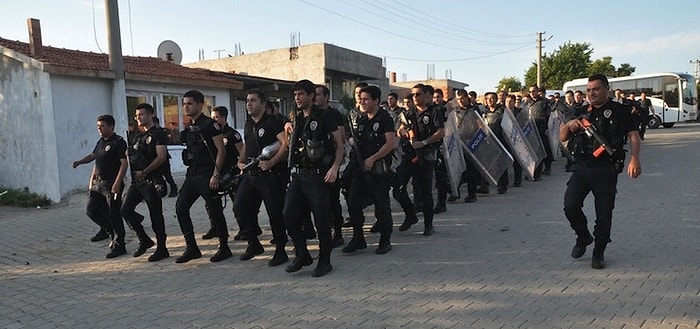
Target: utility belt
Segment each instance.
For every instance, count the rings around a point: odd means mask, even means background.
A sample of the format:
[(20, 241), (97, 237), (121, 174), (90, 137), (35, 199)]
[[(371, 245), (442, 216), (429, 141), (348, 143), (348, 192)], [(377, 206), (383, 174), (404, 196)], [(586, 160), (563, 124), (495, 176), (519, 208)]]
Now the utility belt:
[(317, 168), (297, 167), (295, 167), (291, 169), (291, 173), (293, 174), (308, 175), (318, 175), (322, 174), (322, 170)]
[(197, 176), (206, 175), (212, 175), (214, 170), (214, 165), (210, 165), (212, 166), (206, 166), (188, 167), (187, 171), (187, 175)]

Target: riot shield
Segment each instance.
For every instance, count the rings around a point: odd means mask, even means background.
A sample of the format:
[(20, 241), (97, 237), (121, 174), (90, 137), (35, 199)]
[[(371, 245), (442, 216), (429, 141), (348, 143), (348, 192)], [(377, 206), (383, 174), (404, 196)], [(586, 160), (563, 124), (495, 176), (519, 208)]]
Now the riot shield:
[(520, 164), (526, 174), (529, 178), (534, 180), (534, 172), (537, 165), (539, 163), (538, 156), (525, 136), (512, 111), (507, 108), (504, 112), (501, 124), (506, 142), (510, 147), (513, 156)]
[(463, 145), (464, 149), (484, 178), (488, 179), (491, 184), (496, 185), (499, 178), (513, 164), (513, 159), (495, 135), (489, 128), (487, 124), (479, 114), (473, 111), (468, 112), (459, 128), (460, 141)]
[(531, 119), (529, 108), (528, 104), (523, 104), (523, 108), (521, 112), (516, 116), (516, 120), (521, 128), (526, 139), (532, 148), (532, 149), (536, 155), (536, 162), (539, 164), (546, 156), (546, 152), (537, 128), (533, 119)]
[(548, 123), (548, 132), (551, 150), (553, 156), (553, 160), (559, 160), (561, 154), (566, 155), (559, 138), (560, 125), (567, 121), (566, 117), (570, 116), (571, 113), (574, 113), (574, 110), (568, 107), (564, 102), (559, 101), (552, 104), (552, 111)]
[(462, 173), (466, 170), (466, 161), (464, 153), (464, 148), (460, 142), (456, 118), (454, 111), (450, 111), (444, 126), (445, 135), (443, 139), (443, 154), (453, 196), (459, 193), (458, 188)]

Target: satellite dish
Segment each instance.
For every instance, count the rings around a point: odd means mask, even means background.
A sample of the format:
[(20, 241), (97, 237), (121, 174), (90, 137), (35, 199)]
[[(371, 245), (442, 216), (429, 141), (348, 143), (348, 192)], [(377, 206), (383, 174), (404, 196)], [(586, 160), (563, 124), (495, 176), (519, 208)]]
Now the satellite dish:
[(180, 47), (174, 42), (170, 40), (165, 40), (158, 45), (157, 51), (158, 57), (165, 61), (169, 61), (177, 64), (181, 64), (182, 58), (182, 52)]

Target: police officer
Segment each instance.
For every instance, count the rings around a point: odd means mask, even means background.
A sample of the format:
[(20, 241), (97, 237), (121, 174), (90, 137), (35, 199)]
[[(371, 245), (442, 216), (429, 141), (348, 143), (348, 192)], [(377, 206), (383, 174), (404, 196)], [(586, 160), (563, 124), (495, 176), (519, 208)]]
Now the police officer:
[(147, 259), (152, 262), (169, 257), (169, 253), (166, 247), (166, 236), (161, 197), (165, 195), (165, 182), (163, 178), (167, 156), (167, 136), (164, 131), (155, 125), (154, 118), (154, 109), (149, 103), (137, 104), (135, 111), (135, 119), (142, 132), (133, 139), (128, 150), (128, 156), (132, 178), (131, 184), (126, 192), (121, 210), (123, 218), (136, 233), (139, 240), (139, 246), (133, 257), (142, 256), (154, 243), (145, 231), (142, 223), (144, 216), (134, 211), (140, 201), (145, 200), (149, 210), (152, 226), (157, 242), (156, 251)]
[(228, 243), (227, 227), (223, 213), (221, 198), (217, 193), (219, 186), (219, 181), (226, 155), (220, 125), (201, 112), (204, 105), (204, 95), (195, 89), (185, 93), (183, 97), (183, 111), (192, 121), (186, 133), (186, 143), (187, 147), (183, 154), (184, 162), (188, 167), (186, 177), (176, 202), (176, 215), (186, 243), (186, 248), (183, 254), (176, 259), (176, 263), (184, 263), (202, 256), (196, 242), (190, 213), (190, 209), (196, 200), (201, 196), (205, 201), (208, 214), (214, 224), (219, 240), (219, 248), (215, 255), (210, 258), (211, 263), (221, 261), (232, 256)]
[(392, 176), (391, 165), (391, 158), (394, 147), (394, 140), (395, 130), (393, 121), (387, 112), (379, 107), (381, 92), (377, 86), (365, 86), (360, 89), (360, 101), (359, 112), (351, 112), (350, 121), (351, 137), (349, 141), (353, 148), (348, 169), (352, 172), (348, 200), (348, 210), (353, 227), (353, 238), (341, 251), (345, 253), (350, 253), (367, 247), (363, 232), (364, 217), (363, 212), (365, 201), (368, 197), (374, 203), (377, 222), (377, 229), (380, 234), (380, 240), (375, 254), (385, 254), (391, 250), (390, 238), (393, 225), (391, 213), (389, 191)]
[[(218, 106), (212, 109), (212, 118), (222, 129), (222, 136), (225, 148), (226, 148), (226, 157), (222, 171), (222, 175), (237, 175), (240, 171), (237, 165), (239, 154), (243, 147), (243, 141), (241, 135), (236, 130), (229, 126), (227, 122), (228, 108), (224, 106)], [(210, 217), (210, 228), (201, 238), (207, 240), (218, 236), (213, 222)], [(235, 190), (225, 191), (233, 201), (235, 194)], [(234, 238), (234, 240), (240, 240), (240, 232)]]
[[(257, 215), (261, 202), (265, 203), (276, 248), (274, 255), (268, 262), (268, 266), (276, 266), (288, 262), (288, 257), (284, 249), (288, 240), (284, 223), (283, 210), (287, 177), (286, 151), (287, 139), (284, 130), (284, 122), (274, 115), (265, 112), (266, 95), (258, 89), (252, 89), (247, 91), (246, 106), (249, 117), (245, 124), (245, 143), (238, 161), (238, 168), (244, 171), (244, 175), (239, 185), (233, 205), (235, 215), (240, 226), (242, 238), (247, 240), (248, 246), (245, 251), (238, 259), (243, 260), (249, 260), (265, 252), (258, 238), (262, 231), (259, 225)], [(274, 145), (277, 141), (279, 146), (270, 157), (263, 157), (263, 151), (266, 147)]]
[(302, 228), (306, 223), (309, 210), (313, 215), (319, 242), (319, 259), (316, 267), (312, 273), (312, 277), (320, 277), (331, 271), (330, 255), (333, 248), (331, 234), (329, 184), (336, 181), (343, 154), (343, 141), (335, 119), (329, 111), (314, 106), (316, 87), (310, 80), (300, 80), (294, 86), (294, 98), (297, 107), (290, 141), (291, 179), (286, 195), (284, 210), (285, 225), (294, 244), (296, 257), (285, 269), (289, 273), (298, 271), (304, 266), (311, 265), (313, 261), (307, 247), (307, 240)]
[[(476, 103), (476, 99), (472, 99), (465, 90), (458, 90), (456, 94), (457, 108), (449, 114), (455, 117), (455, 121), (457, 124), (457, 131), (472, 130), (467, 127), (469, 123), (467, 117), (471, 112), (480, 115), (479, 105)], [(481, 180), (481, 174), (479, 173), (475, 164), (471, 157), (466, 157), (465, 161), (466, 169), (463, 173), (457, 188), (458, 192), (462, 182), (467, 182), (467, 195), (463, 202), (470, 203), (476, 202), (477, 199), (476, 195), (477, 187)], [(466, 137), (460, 136), (460, 140), (466, 140)]]
[(92, 153), (77, 161), (73, 162), (72, 167), (75, 168), (80, 165), (95, 161), (89, 183), (89, 195), (86, 209), (89, 217), (111, 236), (110, 251), (105, 258), (113, 258), (127, 253), (124, 240), (125, 231), (120, 211), (122, 199), (123, 179), (128, 166), (126, 158), (127, 143), (122, 137), (114, 133), (115, 119), (110, 115), (102, 115), (97, 118), (97, 128), (101, 137), (97, 143)]
[(437, 150), (440, 141), (444, 136), (444, 124), (443, 117), (434, 106), (428, 106), (431, 95), (428, 88), (422, 84), (417, 84), (411, 89), (415, 108), (408, 113), (408, 121), (412, 123), (413, 127), (403, 124), (399, 130), (400, 137), (409, 138), (414, 154), (407, 153), (397, 169), (397, 180), (393, 196), (398, 200), (406, 214), (406, 218), (399, 228), (400, 231), (405, 231), (418, 221), (410, 199), (407, 194), (406, 187), (408, 180), (412, 177), (419, 191), (418, 199), (422, 201), (422, 208), (424, 216), (424, 235), (428, 236), (433, 234), (433, 214), (432, 181)]
[[(504, 110), (504, 106), (497, 103), (498, 95), (494, 92), (488, 92), (484, 94), (485, 106), (486, 111), (482, 115), (489, 128), (509, 152), (512, 152), (504, 138), (503, 134), (503, 130), (501, 126)], [(499, 178), (497, 185), (497, 192), (500, 194), (505, 194), (507, 190), (507, 185), (509, 184), (508, 177), (508, 171), (506, 170)], [(488, 180), (482, 177), (482, 188), (485, 188), (488, 194), (489, 186)]]
[[(574, 157), (574, 163), (571, 169), (572, 175), (568, 182), (564, 198), (564, 212), (577, 236), (576, 243), (571, 252), (572, 258), (580, 258), (585, 252), (587, 246), (594, 242), (592, 261), (592, 268), (601, 269), (605, 267), (604, 252), (610, 240), (612, 213), (614, 207), (618, 174), (623, 170), (625, 153), (623, 142), (624, 136), (629, 137), (631, 156), (627, 169), (628, 176), (635, 178), (641, 174), (640, 156), (640, 140), (634, 119), (628, 106), (615, 102), (608, 98), (609, 86), (607, 78), (601, 74), (594, 74), (588, 78), (587, 91), (590, 104), (586, 116), (587, 121), (572, 119), (561, 125), (559, 137), (562, 142), (568, 141), (569, 150)], [(594, 192), (596, 217), (593, 236), (589, 233), (586, 217), (582, 210), (584, 201), (589, 192)], [(594, 129), (601, 138), (590, 137), (591, 133), (590, 129)], [(590, 123), (594, 128), (585, 129), (585, 123)]]
[[(437, 193), (437, 203), (433, 211), (435, 214), (445, 212), (446, 208), (447, 193), (449, 189), (449, 183), (445, 158), (443, 152), (443, 142), (441, 138), (438, 142), (437, 159), (435, 163), (435, 185)], [(432, 95), (432, 101), (436, 109), (442, 117), (444, 123), (447, 118), (447, 109), (445, 105), (444, 96), (442, 89), (435, 89)]]
[(544, 93), (545, 89), (540, 89), (536, 84), (529, 87), (530, 99), (528, 103), (531, 118), (533, 119), (538, 130), (539, 135), (546, 152), (546, 156), (541, 163), (539, 163), (535, 169), (533, 180), (537, 181), (541, 180), (541, 176), (551, 174), (551, 166), (553, 158), (547, 133), (547, 127), (551, 110), (548, 100), (541, 96), (540, 92)]

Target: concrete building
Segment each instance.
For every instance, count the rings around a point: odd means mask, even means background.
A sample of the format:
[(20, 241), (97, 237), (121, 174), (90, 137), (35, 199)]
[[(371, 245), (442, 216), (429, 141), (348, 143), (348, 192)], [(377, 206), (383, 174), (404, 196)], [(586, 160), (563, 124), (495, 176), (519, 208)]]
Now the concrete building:
[(469, 86), (469, 84), (449, 79), (439, 79), (419, 80), (400, 82), (396, 82), (396, 77), (394, 72), (391, 73), (390, 88), (392, 92), (395, 92), (402, 98), (410, 94), (413, 86), (420, 83), (433, 86), (436, 90), (439, 89), (443, 90), (444, 99), (447, 100), (455, 97), (455, 90), (463, 90)]
[(243, 75), (247, 74), (274, 79), (297, 81), (304, 79), (308, 79), (317, 84), (326, 84), (331, 91), (331, 100), (339, 100), (346, 95), (352, 96), (354, 86), (358, 81), (362, 81), (378, 85), (385, 96), (388, 92), (389, 86), (386, 71), (381, 58), (326, 43), (317, 43), (296, 47), (275, 49), (257, 53), (246, 54), (238, 56), (201, 61), (184, 65), (190, 67), (207, 69)]
[[(114, 113), (111, 100), (113, 74), (109, 67), (108, 55), (43, 46), (39, 35), (31, 44), (0, 38), (0, 185), (17, 188), (26, 188), (56, 201), (74, 191), (86, 188), (92, 164), (71, 169), (72, 162), (92, 152), (99, 136), (95, 127), (97, 115)], [(223, 105), (231, 108), (235, 90), (242, 90), (245, 85), (230, 74), (186, 67), (154, 57), (134, 57), (124, 56), (125, 80), (129, 121), (133, 123), (134, 106), (144, 101), (153, 104), (163, 125), (173, 131), (173, 141), (169, 148), (174, 173), (183, 173), (185, 169), (180, 160), (182, 147), (176, 137), (189, 121), (183, 115), (181, 104), (182, 96), (187, 90), (198, 89), (206, 95), (206, 113), (215, 106)], [(231, 125), (240, 119), (235, 115), (246, 115), (238, 111), (229, 120)], [(117, 127), (117, 133), (123, 136), (125, 127)]]

